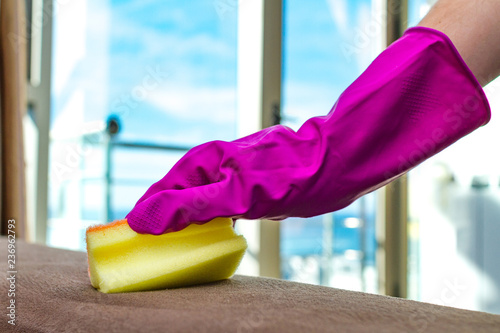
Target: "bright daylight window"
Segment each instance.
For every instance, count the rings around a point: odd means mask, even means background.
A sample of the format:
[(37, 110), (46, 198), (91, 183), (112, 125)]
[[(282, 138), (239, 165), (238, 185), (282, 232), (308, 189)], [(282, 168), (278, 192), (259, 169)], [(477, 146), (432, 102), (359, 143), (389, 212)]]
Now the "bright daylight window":
[[(84, 230), (89, 224), (102, 223), (123, 217), (151, 184), (161, 178), (189, 147), (214, 139), (233, 140), (236, 134), (236, 7), (224, 7), (223, 12), (211, 1), (196, 1), (84, 0), (73, 0), (56, 7), (57, 11), (54, 16), (53, 74), (52, 89), (48, 240), (49, 245), (77, 249), (84, 249)], [(108, 120), (114, 120), (107, 132)]]
[[(153, 182), (161, 178), (189, 147), (215, 139), (230, 140), (236, 137), (236, 65), (237, 7), (235, 2), (210, 2), (204, 1), (174, 2), (127, 0), (75, 0), (58, 7), (54, 20), (54, 29), (49, 196), (48, 245), (83, 250), (84, 230), (88, 225), (123, 218), (136, 201)], [(369, 0), (303, 2), (294, 0), (284, 2), (283, 55), (283, 108), (284, 124), (296, 129), (309, 117), (326, 114), (340, 94), (361, 72), (380, 49), (381, 21)], [(375, 197), (373, 193), (342, 211), (307, 220), (289, 219), (283, 223), (281, 240), (282, 276), (288, 279), (369, 291), (375, 291)]]
[[(500, 267), (498, 261), (500, 226), (498, 219), (500, 215), (500, 157), (494, 150), (494, 143), (500, 142), (500, 123), (496, 116), (500, 109), (500, 79), (497, 79), (484, 88), (492, 110), (492, 118), (490, 123), (467, 136), (434, 157), (425, 162), (409, 174), (409, 296), (414, 299), (449, 306), (500, 314)], [(415, 25), (427, 12), (434, 1), (412, 0), (409, 4), (409, 13), (410, 25)]]

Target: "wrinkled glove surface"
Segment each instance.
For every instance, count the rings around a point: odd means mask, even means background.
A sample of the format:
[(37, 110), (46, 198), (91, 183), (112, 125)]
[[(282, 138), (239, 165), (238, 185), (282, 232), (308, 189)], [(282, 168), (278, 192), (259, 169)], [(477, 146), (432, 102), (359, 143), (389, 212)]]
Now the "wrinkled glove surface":
[(297, 132), (283, 126), (274, 126), (232, 142), (214, 141), (193, 148), (171, 169), (165, 177), (150, 187), (127, 216), (130, 227), (140, 233), (160, 234), (183, 229), (191, 223), (204, 223), (216, 217), (283, 219), (287, 217), (309, 217), (341, 209), (360, 197), (392, 181), (423, 161), (489, 121), (490, 115), (489, 105), (481, 87), (460, 56), (450, 40), (442, 33), (428, 28), (418, 27), (407, 30), (405, 34), (380, 54), (361, 76), (344, 91), (327, 116), (308, 119)]

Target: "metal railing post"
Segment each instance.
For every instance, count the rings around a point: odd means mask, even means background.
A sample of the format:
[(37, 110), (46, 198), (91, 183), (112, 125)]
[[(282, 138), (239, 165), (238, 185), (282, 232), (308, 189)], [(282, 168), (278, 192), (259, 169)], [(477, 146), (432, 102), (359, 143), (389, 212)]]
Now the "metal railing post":
[[(407, 248), (408, 244), (407, 229), (408, 214), (407, 201), (407, 179), (406, 175), (386, 186), (385, 191), (385, 202), (383, 206), (385, 218), (385, 229), (382, 242), (384, 251), (383, 260), (383, 269), (378, 271), (384, 275), (383, 280), (383, 286), (386, 295), (407, 298)], [(408, 0), (387, 0), (386, 22), (387, 26), (386, 32), (387, 46), (396, 40), (401, 37), (407, 26)]]

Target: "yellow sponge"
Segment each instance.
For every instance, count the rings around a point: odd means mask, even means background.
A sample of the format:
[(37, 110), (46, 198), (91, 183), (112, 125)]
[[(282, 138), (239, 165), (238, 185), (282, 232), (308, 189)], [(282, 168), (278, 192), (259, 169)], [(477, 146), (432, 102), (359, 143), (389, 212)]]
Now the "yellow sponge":
[(139, 234), (133, 231), (125, 220), (117, 221), (107, 225), (90, 227), (86, 233), (89, 273), (92, 286), (104, 293), (127, 292), (171, 288), (205, 283), (225, 279), (231, 277), (237, 268), (247, 248), (246, 240), (234, 232), (231, 219), (225, 218), (217, 218), (203, 225), (192, 224), (183, 230), (157, 236), (153, 235)]

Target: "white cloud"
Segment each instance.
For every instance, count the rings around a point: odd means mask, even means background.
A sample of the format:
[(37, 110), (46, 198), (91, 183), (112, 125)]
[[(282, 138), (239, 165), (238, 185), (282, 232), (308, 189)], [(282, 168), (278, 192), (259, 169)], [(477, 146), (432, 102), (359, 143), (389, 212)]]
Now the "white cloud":
[(381, 52), (383, 33), (383, 26), (379, 17), (376, 17), (372, 12), (369, 4), (360, 3), (357, 13), (357, 24), (359, 28), (357, 31), (367, 37), (368, 43), (363, 51), (356, 54), (358, 64), (360, 69), (365, 69), (377, 54)]
[(345, 33), (349, 30), (348, 13), (348, 7), (347, 0), (328, 0), (327, 2), (330, 12), (332, 18), (337, 25), (341, 33)]
[(229, 123), (234, 122), (236, 110), (236, 89), (230, 87), (194, 86), (167, 84), (160, 89), (156, 89), (149, 94), (146, 101), (159, 108), (168, 114), (174, 115), (176, 118), (192, 120), (206, 120), (212, 123)]
[(178, 31), (162, 31), (157, 28), (142, 25), (138, 22), (127, 20), (116, 20), (113, 25), (113, 38), (124, 39), (130, 41), (140, 41), (144, 46), (143, 53), (149, 55), (163, 55), (166, 57), (177, 57), (187, 55), (191, 55), (194, 53), (206, 55), (226, 56), (235, 54), (235, 50), (229, 47), (224, 41), (219, 38), (215, 38), (207, 33), (200, 33), (192, 35), (187, 35), (183, 34)]

